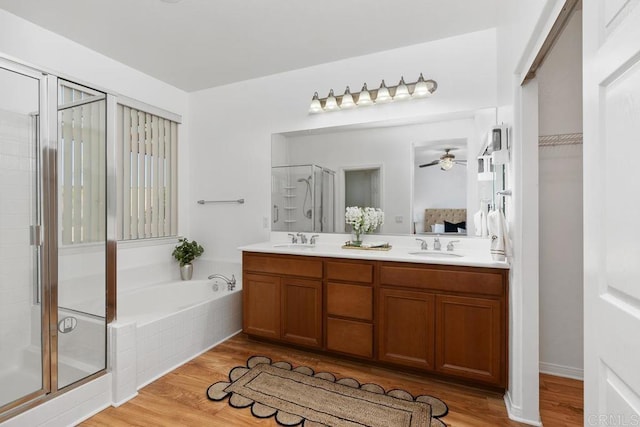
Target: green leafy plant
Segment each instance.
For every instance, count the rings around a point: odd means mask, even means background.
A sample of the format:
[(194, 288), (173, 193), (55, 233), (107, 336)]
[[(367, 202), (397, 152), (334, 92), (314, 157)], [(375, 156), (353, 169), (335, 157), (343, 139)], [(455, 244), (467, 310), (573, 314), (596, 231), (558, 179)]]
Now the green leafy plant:
[(178, 245), (173, 250), (172, 254), (177, 261), (179, 261), (181, 267), (192, 262), (196, 258), (202, 255), (205, 249), (194, 240), (190, 242), (185, 238), (181, 238)]

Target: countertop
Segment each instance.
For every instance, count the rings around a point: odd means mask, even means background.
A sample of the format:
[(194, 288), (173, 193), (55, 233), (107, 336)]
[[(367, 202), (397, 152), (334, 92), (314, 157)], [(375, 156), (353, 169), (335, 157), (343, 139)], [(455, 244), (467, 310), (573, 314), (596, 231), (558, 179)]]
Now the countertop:
[[(431, 250), (421, 251), (414, 237), (394, 236), (389, 237), (377, 235), (370, 240), (387, 241), (393, 246), (389, 251), (352, 249), (345, 249), (341, 247), (348, 239), (348, 235), (325, 234), (321, 236), (313, 247), (306, 247), (302, 245), (281, 246), (291, 242), (286, 237), (286, 233), (273, 233), (269, 241), (243, 246), (237, 249), (242, 251), (264, 253), (356, 259), (404, 262), (445, 265), (465, 266), (491, 268), (510, 269), (510, 264), (505, 261), (496, 261), (490, 256), (488, 239), (477, 239), (471, 238), (457, 239), (440, 236), (442, 250), (438, 251)], [(457, 240), (454, 250), (450, 252), (446, 250), (446, 245), (451, 240)], [(427, 238), (429, 248), (433, 248), (432, 239)], [(449, 257), (444, 254), (451, 254), (462, 255), (459, 257)], [(421, 255), (414, 255), (409, 252), (421, 252)]]

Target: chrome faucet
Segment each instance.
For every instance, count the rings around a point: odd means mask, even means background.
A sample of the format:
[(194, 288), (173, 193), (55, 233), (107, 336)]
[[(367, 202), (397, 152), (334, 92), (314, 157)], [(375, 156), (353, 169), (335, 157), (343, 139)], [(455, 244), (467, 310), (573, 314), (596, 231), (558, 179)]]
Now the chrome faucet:
[(436, 236), (434, 239), (433, 249), (436, 250), (441, 250), (441, 245), (440, 241), (439, 236)]
[(460, 241), (458, 240), (451, 240), (453, 241), (449, 241), (447, 245), (447, 251), (453, 251), (454, 249), (454, 243), (456, 243)]
[(208, 277), (209, 280), (217, 278), (224, 280), (227, 284), (228, 290), (230, 291), (234, 290), (234, 289), (236, 285), (236, 279), (234, 275), (232, 273), (231, 279), (221, 274), (213, 274), (209, 276)]
[(421, 250), (428, 250), (428, 246), (426, 240), (420, 238), (416, 238), (415, 240), (421, 242)]
[(298, 236), (300, 239), (300, 243), (302, 244), (306, 244), (307, 242), (307, 236), (302, 233), (297, 233), (296, 236)]
[(291, 242), (292, 244), (296, 244), (297, 243), (297, 239), (296, 235), (292, 234), (293, 233), (288, 233), (288, 236), (292, 237), (291, 238)]
[(317, 238), (320, 236), (316, 234), (317, 235), (312, 235), (310, 239), (310, 244), (315, 245), (317, 241)]

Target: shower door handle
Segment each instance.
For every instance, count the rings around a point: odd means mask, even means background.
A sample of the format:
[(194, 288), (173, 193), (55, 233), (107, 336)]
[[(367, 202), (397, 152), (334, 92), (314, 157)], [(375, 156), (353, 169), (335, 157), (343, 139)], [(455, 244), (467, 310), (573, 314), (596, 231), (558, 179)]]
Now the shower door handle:
[(279, 209), (277, 205), (273, 205), (274, 211), (274, 216), (273, 223), (277, 223), (279, 219)]
[(42, 237), (41, 226), (39, 225), (31, 225), (29, 230), (30, 234), (30, 245), (33, 246), (41, 246), (42, 244)]

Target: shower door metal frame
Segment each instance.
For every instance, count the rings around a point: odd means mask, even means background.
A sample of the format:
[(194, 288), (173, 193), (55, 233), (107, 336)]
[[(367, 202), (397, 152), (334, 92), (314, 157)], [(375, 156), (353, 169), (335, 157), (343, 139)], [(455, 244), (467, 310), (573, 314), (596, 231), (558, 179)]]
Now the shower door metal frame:
[[(58, 191), (57, 166), (58, 144), (58, 77), (37, 69), (0, 56), (0, 68), (38, 80), (39, 84), (39, 113), (40, 125), (38, 129), (36, 141), (39, 159), (36, 165), (39, 169), (37, 197), (39, 201), (40, 235), (40, 252), (39, 250), (41, 305), (42, 385), (41, 389), (24, 396), (13, 402), (2, 407), (0, 414), (0, 423), (61, 395), (106, 374), (109, 362), (108, 353), (108, 345), (105, 346), (105, 368), (64, 387), (62, 392), (58, 387), (57, 317), (58, 285), (58, 206), (57, 201)], [(115, 117), (116, 97), (103, 90), (106, 95), (106, 110), (105, 125), (107, 206), (106, 217), (106, 284), (105, 340), (107, 340), (107, 325), (115, 319), (116, 307), (116, 286), (117, 268), (116, 264), (117, 248), (116, 230), (115, 141)]]

